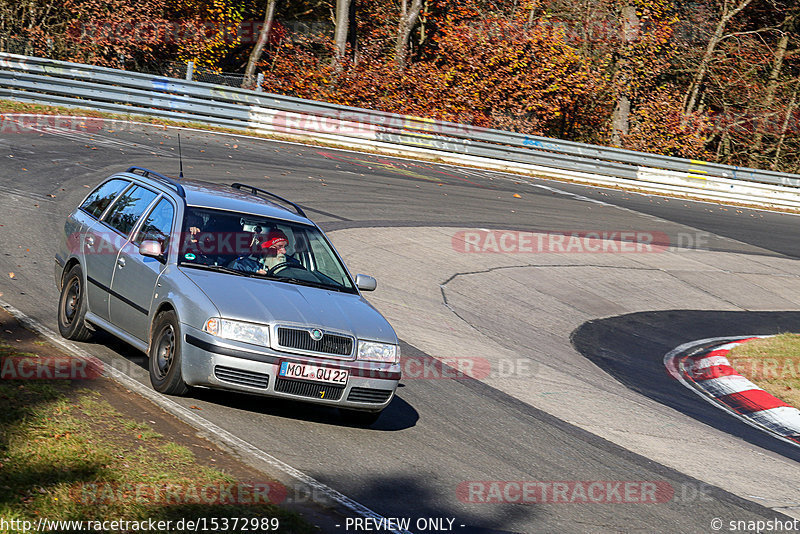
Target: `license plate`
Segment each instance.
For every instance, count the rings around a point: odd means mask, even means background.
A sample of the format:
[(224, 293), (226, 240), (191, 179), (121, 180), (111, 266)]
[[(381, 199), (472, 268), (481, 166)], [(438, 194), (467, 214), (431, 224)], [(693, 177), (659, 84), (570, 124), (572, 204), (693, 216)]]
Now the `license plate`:
[(289, 362), (285, 361), (280, 364), (279, 376), (286, 378), (315, 381), (340, 385), (346, 385), (349, 374), (349, 371), (345, 369), (335, 369), (308, 364)]

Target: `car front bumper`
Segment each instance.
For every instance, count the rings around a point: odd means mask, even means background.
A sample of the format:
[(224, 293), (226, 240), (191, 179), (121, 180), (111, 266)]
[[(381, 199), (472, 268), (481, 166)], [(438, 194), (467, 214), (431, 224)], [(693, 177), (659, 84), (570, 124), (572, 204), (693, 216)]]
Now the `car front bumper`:
[[(271, 349), (254, 350), (239, 343), (219, 339), (182, 323), (182, 371), (184, 381), (191, 386), (203, 386), (238, 391), (258, 395), (283, 398), (350, 409), (376, 412), (382, 410), (391, 402), (400, 379), (400, 366), (357, 361), (345, 361), (278, 352)], [(280, 363), (285, 361), (314, 365), (327, 368), (348, 370), (349, 375), (346, 385), (337, 385), (321, 382), (284, 378), (279, 376)]]

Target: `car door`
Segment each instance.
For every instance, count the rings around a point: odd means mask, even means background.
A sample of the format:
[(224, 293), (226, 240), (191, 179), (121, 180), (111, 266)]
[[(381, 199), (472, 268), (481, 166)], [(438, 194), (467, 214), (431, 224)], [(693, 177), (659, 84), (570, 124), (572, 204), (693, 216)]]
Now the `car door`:
[[(98, 308), (91, 311), (106, 319), (110, 319), (110, 304), (114, 297), (112, 289), (113, 279), (120, 251), (128, 241), (138, 221), (157, 197), (157, 193), (138, 184), (134, 184), (114, 201), (102, 217), (98, 229), (87, 232), (87, 237), (91, 238), (93, 243), (92, 263), (94, 267), (91, 274), (87, 274), (87, 278), (91, 276), (88, 286), (94, 290), (98, 304)], [(100, 299), (102, 294), (106, 295), (104, 300)], [(99, 308), (105, 302), (105, 308)]]
[(131, 185), (130, 180), (118, 179), (111, 179), (100, 186), (88, 196), (77, 213), (84, 224), (85, 231), (78, 234), (71, 234), (67, 238), (70, 248), (80, 252), (80, 258), (87, 278), (86, 291), (88, 310), (104, 319), (108, 318), (109, 290), (120, 239), (100, 220), (116, 198), (125, 193)]
[[(110, 302), (110, 321), (142, 341), (147, 342), (150, 319), (149, 314), (158, 277), (166, 267), (175, 217), (176, 209), (172, 202), (163, 195), (149, 211), (135, 233), (134, 237), (123, 246), (119, 253), (112, 282), (112, 298)], [(164, 256), (160, 259), (143, 256), (139, 253), (139, 247), (144, 240), (158, 241), (161, 245)]]

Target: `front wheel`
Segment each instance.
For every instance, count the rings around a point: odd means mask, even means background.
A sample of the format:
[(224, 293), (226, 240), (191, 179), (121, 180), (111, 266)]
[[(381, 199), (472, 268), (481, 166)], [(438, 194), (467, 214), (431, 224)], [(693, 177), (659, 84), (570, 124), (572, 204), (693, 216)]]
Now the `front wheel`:
[(62, 285), (59, 302), (58, 313), (58, 326), (60, 334), (67, 339), (77, 341), (86, 341), (91, 337), (92, 332), (85, 323), (86, 304), (85, 287), (81, 266), (76, 264), (67, 272)]
[(165, 394), (181, 396), (186, 394), (189, 389), (183, 379), (181, 369), (181, 343), (180, 326), (174, 311), (168, 310), (158, 314), (153, 325), (151, 343), (148, 351), (149, 361), (149, 371), (151, 382), (155, 390)]

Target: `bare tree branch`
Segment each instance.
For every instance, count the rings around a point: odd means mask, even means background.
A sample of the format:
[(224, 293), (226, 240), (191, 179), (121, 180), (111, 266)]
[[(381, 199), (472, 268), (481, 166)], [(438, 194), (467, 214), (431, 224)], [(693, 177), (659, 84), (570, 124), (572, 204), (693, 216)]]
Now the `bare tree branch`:
[(684, 98), (684, 113), (688, 115), (695, 111), (698, 101), (699, 93), (707, 72), (710, 61), (716, 49), (724, 34), (724, 30), (731, 19), (749, 5), (752, 0), (740, 0), (738, 4), (735, 8), (731, 9), (728, 0), (726, 0), (719, 20), (716, 26), (715, 31), (708, 43), (701, 61)]
[(254, 47), (249, 56), (242, 88), (251, 88), (254, 84), (253, 76), (255, 72), (256, 66), (261, 56), (264, 47), (268, 41), (271, 30), (273, 24), (274, 16), (277, 0), (268, 0), (265, 12), (265, 16), (264, 23), (260, 30), (258, 39)]

